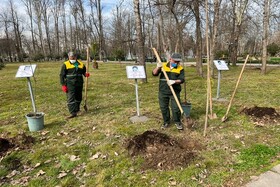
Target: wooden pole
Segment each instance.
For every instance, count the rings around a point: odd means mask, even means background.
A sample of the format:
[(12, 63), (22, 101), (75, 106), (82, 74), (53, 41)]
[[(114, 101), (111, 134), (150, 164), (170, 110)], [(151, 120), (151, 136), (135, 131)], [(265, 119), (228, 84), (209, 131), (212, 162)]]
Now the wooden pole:
[(242, 76), (244, 70), (249, 57), (249, 56), (248, 54), (244, 63), (238, 79), (236, 84), (235, 88), (231, 97), (231, 100), (230, 101), (225, 115), (223, 116), (222, 121), (223, 122), (227, 120), (227, 117), (232, 104), (233, 100), (234, 97), (238, 86)]

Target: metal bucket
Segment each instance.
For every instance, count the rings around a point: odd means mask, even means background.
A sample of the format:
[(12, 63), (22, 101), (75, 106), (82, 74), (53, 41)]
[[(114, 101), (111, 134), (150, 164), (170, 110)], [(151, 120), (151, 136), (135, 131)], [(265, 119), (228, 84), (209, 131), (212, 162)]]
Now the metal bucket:
[(191, 105), (191, 103), (189, 102), (183, 102), (181, 105), (184, 113), (186, 117), (190, 117)]
[(43, 129), (44, 127), (44, 113), (40, 112), (35, 112), (37, 113), (30, 113), (26, 115), (27, 120), (28, 122), (28, 126), (30, 131), (38, 131)]

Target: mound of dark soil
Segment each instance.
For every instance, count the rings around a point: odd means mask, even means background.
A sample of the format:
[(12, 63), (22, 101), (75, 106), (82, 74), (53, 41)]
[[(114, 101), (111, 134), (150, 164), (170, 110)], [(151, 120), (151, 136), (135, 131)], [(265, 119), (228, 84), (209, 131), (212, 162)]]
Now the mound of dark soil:
[(0, 138), (0, 155), (1, 157), (3, 153), (4, 154), (7, 150), (8, 151), (9, 148), (13, 147), (13, 144), (8, 140), (4, 138)]
[(143, 169), (154, 169), (167, 170), (174, 169), (178, 167), (186, 167), (193, 159), (196, 156), (197, 150), (201, 150), (202, 146), (198, 142), (184, 139), (174, 139), (165, 134), (159, 132), (155, 131), (147, 131), (142, 134), (137, 135), (130, 139), (126, 143), (126, 147), (128, 151), (131, 156), (142, 156), (145, 160), (142, 166)]
[(35, 140), (33, 137), (27, 135), (23, 133), (16, 136), (17, 137), (9, 138), (0, 138), (0, 156), (2, 156), (9, 150), (11, 150), (15, 148), (22, 149), (27, 149), (31, 147), (34, 144)]
[(268, 107), (262, 107), (254, 106), (256, 107), (249, 108), (245, 107), (241, 112), (247, 115), (258, 125), (262, 125), (271, 124), (280, 123), (280, 116), (274, 108)]

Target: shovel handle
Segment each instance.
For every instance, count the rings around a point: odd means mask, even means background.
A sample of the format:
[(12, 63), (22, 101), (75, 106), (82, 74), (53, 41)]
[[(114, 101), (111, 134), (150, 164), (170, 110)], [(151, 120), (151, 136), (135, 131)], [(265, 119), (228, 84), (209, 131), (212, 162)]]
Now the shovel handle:
[(236, 83), (236, 84), (235, 88), (231, 97), (231, 99), (228, 106), (225, 116), (225, 118), (226, 118), (228, 114), (232, 104), (233, 100), (234, 97), (240, 81), (245, 68), (247, 62), (249, 57), (249, 56), (248, 54), (244, 63), (238, 79)]
[[(87, 74), (89, 71), (88, 72), (89, 67), (89, 63), (90, 59), (89, 54), (89, 47), (87, 47), (87, 55), (86, 70)], [(85, 84), (85, 104), (86, 106), (87, 97), (87, 93), (88, 81), (88, 77), (86, 77)]]
[[(169, 87), (172, 93), (179, 108), (181, 113), (183, 114), (183, 110), (181, 105), (175, 92), (171, 84)], [(156, 49), (154, 48), (152, 48), (154, 53), (155, 54), (158, 61), (159, 62), (161, 62), (161, 60)], [(162, 71), (167, 81), (169, 81), (169, 78), (165, 70), (162, 68)]]

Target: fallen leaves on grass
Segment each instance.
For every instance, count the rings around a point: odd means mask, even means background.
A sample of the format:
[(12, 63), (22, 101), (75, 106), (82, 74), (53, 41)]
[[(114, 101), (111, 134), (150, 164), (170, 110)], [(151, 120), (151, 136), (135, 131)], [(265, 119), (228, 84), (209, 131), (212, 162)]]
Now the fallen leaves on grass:
[(60, 179), (68, 175), (67, 174), (65, 171), (61, 171), (58, 176), (57, 178)]
[(73, 155), (70, 156), (70, 161), (75, 161), (80, 160), (79, 156)]

